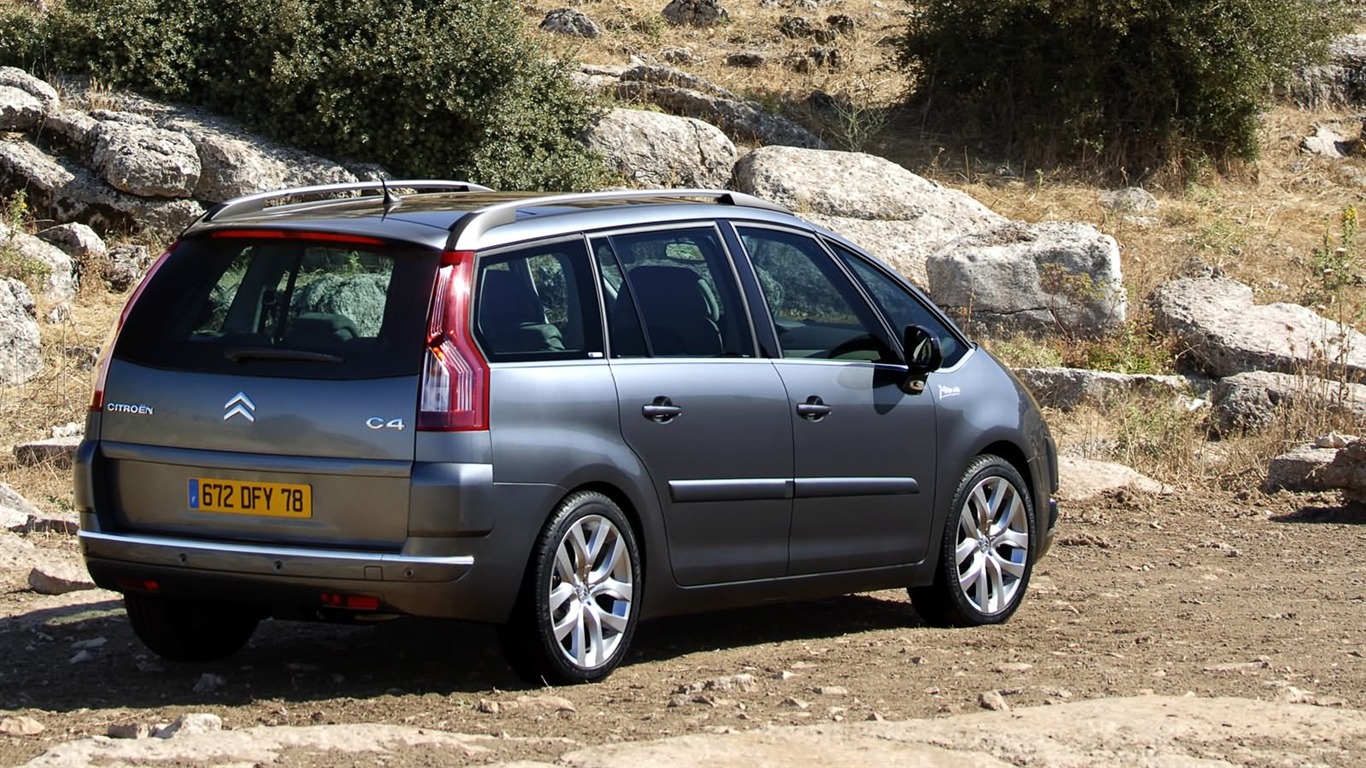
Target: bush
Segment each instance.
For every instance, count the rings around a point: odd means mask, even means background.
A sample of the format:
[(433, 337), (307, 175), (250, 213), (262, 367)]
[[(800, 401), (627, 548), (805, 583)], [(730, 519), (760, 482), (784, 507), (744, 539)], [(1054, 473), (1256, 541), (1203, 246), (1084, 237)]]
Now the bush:
[(1340, 0), (1226, 0), (1220, 3), (1170, 0), (929, 0), (913, 15), (900, 52), (900, 62), (912, 76), (911, 102), (946, 120), (967, 120), (1027, 162), (1082, 161), (1134, 175), (1169, 169), (1187, 175), (1213, 162), (1219, 166), (1256, 159), (1257, 115), (1275, 86), (1295, 67), (1323, 57), (1328, 41), (1348, 22)]
[[(544, 62), (525, 34), (518, 7), (509, 0), (69, 0), (43, 18), (40, 44), (15, 47), (32, 61), (6, 61), (18, 65), (42, 64), (55, 71), (92, 73), (107, 85), (132, 88), (157, 97), (191, 102), (237, 118), (251, 129), (281, 141), (332, 156), (375, 162), (402, 176), (455, 176), (505, 188), (582, 189), (599, 183), (602, 171), (577, 139), (597, 111), (597, 104), (571, 81), (565, 69)], [(0, 23), (0, 38), (17, 25)]]

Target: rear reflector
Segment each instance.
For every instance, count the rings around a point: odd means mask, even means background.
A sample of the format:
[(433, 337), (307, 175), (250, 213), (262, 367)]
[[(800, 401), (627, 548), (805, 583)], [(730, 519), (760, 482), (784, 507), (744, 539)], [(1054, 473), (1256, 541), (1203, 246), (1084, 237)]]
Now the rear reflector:
[(355, 610), (378, 610), (380, 604), (377, 597), (362, 595), (348, 595), (333, 593), (323, 593), (319, 596), (324, 606), (332, 608), (339, 608)]
[(160, 588), (158, 581), (147, 579), (143, 579), (128, 577), (121, 577), (116, 579), (116, 584), (121, 591), (140, 592), (158, 592)]

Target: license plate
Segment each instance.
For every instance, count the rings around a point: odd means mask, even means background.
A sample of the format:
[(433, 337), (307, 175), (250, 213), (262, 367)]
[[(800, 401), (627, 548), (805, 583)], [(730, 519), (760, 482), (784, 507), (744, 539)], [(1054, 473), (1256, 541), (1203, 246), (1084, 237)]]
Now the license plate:
[(188, 482), (188, 508), (193, 511), (268, 516), (304, 519), (311, 517), (311, 485), (285, 484), (241, 481), (207, 478), (191, 478)]

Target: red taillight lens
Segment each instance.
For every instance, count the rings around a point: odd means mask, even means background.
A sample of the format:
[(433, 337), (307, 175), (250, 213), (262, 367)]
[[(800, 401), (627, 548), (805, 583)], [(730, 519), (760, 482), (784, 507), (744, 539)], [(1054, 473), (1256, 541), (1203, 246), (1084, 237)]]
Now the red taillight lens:
[(101, 411), (104, 405), (104, 392), (112, 351), (118, 335), (124, 324), (131, 308), (144, 291), (145, 287), (168, 257), (176, 244), (172, 244), (154, 262), (134, 290), (125, 304), (114, 327), (110, 331), (100, 349), (100, 356), (95, 372), (92, 397), (88, 408), (92, 411)]
[(475, 258), (474, 252), (452, 251), (444, 254), (438, 273), (430, 310), (417, 428), (429, 431), (478, 431), (488, 429), (488, 367), (473, 343), (469, 333), (472, 282)]

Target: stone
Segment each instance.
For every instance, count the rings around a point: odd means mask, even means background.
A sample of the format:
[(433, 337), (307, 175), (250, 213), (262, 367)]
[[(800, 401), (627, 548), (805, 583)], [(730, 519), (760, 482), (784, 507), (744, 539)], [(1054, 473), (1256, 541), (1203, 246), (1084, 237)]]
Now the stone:
[(1351, 155), (1355, 144), (1355, 140), (1350, 139), (1332, 127), (1324, 124), (1317, 124), (1313, 134), (1302, 139), (1300, 148), (1307, 153), (1332, 159), (1339, 159)]
[(1159, 208), (1159, 203), (1153, 195), (1140, 187), (1129, 187), (1101, 193), (1099, 199), (1101, 206), (1106, 209), (1123, 213), (1132, 213), (1154, 211)]
[(44, 725), (34, 718), (26, 716), (0, 718), (0, 735), (11, 736), (35, 736), (43, 733), (46, 729)]
[(1056, 495), (1060, 501), (1076, 503), (1100, 497), (1105, 493), (1124, 489), (1155, 495), (1166, 495), (1174, 492), (1171, 487), (1144, 475), (1129, 467), (1119, 464), (1066, 455), (1059, 455), (1059, 487)]
[(223, 721), (218, 715), (210, 713), (186, 713), (179, 716), (169, 725), (156, 731), (154, 736), (159, 739), (167, 739), (218, 732), (223, 729)]
[(1118, 400), (1141, 395), (1177, 398), (1191, 394), (1202, 388), (1202, 381), (1171, 375), (1128, 374), (1073, 368), (1019, 368), (1012, 371), (1042, 406), (1069, 412), (1083, 405), (1105, 407)]
[(1011, 709), (1000, 692), (996, 691), (988, 691), (980, 694), (978, 700), (979, 706), (984, 709), (995, 712), (1005, 712)]
[(1337, 106), (1353, 106), (1366, 104), (1366, 34), (1350, 34), (1336, 39), (1330, 44), (1328, 62), (1300, 68), (1282, 89), (1299, 106), (1310, 109), (1318, 109)]
[(1281, 422), (1296, 409), (1346, 416), (1358, 421), (1366, 420), (1366, 385), (1267, 371), (1252, 371), (1225, 377), (1217, 382), (1211, 394), (1215, 430), (1220, 434), (1238, 434), (1269, 428)]
[(68, 664), (73, 665), (84, 663), (92, 660), (96, 657), (88, 650), (83, 650), (79, 651), (68, 660)]
[(28, 574), (28, 585), (37, 593), (47, 595), (60, 595), (72, 592), (94, 589), (95, 585), (83, 563), (78, 560), (52, 560), (33, 567)]
[(1336, 452), (1332, 460), (1314, 471), (1314, 479), (1326, 487), (1340, 490), (1345, 499), (1356, 502), (1366, 502), (1366, 440), (1356, 440)]
[(57, 301), (64, 301), (73, 298), (76, 292), (75, 270), (71, 256), (59, 248), (33, 235), (16, 231), (10, 231), (0, 224), (0, 247), (6, 247), (19, 259), (28, 261), (41, 277), (34, 277), (40, 284), (37, 290), (43, 297)]
[(524, 695), (516, 698), (515, 703), (517, 707), (554, 712), (573, 713), (577, 712), (575, 705), (566, 698), (558, 696), (542, 695), (528, 696)]
[[(735, 141), (757, 142), (761, 144), (824, 148), (824, 142), (808, 129), (792, 120), (769, 113), (756, 102), (747, 100), (698, 78), (667, 67), (642, 64), (626, 70), (615, 84), (615, 95), (622, 100), (653, 104), (669, 114), (700, 119), (717, 126)], [(727, 63), (737, 67), (731, 60), (736, 54), (727, 57)], [(757, 61), (753, 66), (762, 66), (762, 61)]]
[(849, 695), (848, 689), (843, 686), (820, 686), (813, 689), (813, 692), (821, 696), (834, 697), (844, 697)]
[(187, 198), (192, 196), (201, 174), (202, 167), (195, 145), (186, 134), (154, 127), (111, 121), (102, 123), (93, 132), (94, 145), (90, 163), (113, 188), (141, 197)]
[(672, 25), (686, 25), (702, 27), (709, 27), (729, 20), (730, 16), (727, 10), (716, 0), (671, 0), (662, 11), (662, 17)]
[(109, 725), (106, 731), (106, 735), (110, 738), (115, 739), (145, 739), (151, 736), (151, 727), (145, 723), (122, 723)]
[(1076, 337), (1099, 337), (1123, 328), (1127, 315), (1127, 301), (1122, 279), (1119, 246), (1113, 238), (1086, 224), (1058, 222), (1031, 224), (1012, 222), (954, 239), (925, 259), (929, 296), (944, 310), (973, 325), (1002, 333), (1021, 332), (1035, 334), (1060, 333)]
[(1188, 351), (1183, 360), (1195, 371), (1219, 378), (1249, 371), (1262, 370), (1296, 373), (1331, 368), (1346, 376), (1359, 376), (1366, 372), (1366, 336), (1301, 306), (1287, 303), (1255, 304), (1251, 287), (1227, 278), (1183, 278), (1159, 286), (1152, 296), (1154, 329), (1177, 336)]
[(12, 86), (0, 85), (0, 131), (31, 131), (42, 121), (45, 111), (42, 103), (39, 99), (28, 93)]
[(1330, 490), (1318, 477), (1317, 470), (1331, 462), (1336, 455), (1336, 448), (1322, 448), (1312, 445), (1303, 445), (1271, 458), (1268, 464), (1265, 488), (1270, 491), (1283, 490), (1298, 492), (1320, 492)]
[(59, 109), (49, 112), (45, 117), (42, 128), (45, 137), (49, 139), (60, 138), (83, 154), (87, 154), (91, 140), (91, 135), (100, 122), (88, 113), (78, 109)]
[(20, 281), (8, 278), (0, 278), (0, 386), (16, 386), (32, 379), (42, 370), (40, 331), (36, 319), (36, 309), (32, 295), (27, 287)]
[(738, 153), (735, 146), (720, 129), (694, 118), (678, 117), (657, 112), (617, 108), (609, 112), (587, 131), (585, 138), (586, 145), (606, 159), (609, 167), (635, 186), (666, 188), (674, 187), (723, 188), (729, 182)]
[(0, 67), (0, 86), (11, 87), (23, 91), (39, 100), (42, 104), (45, 112), (56, 111), (60, 106), (60, 98), (58, 92), (47, 82), (21, 69), (13, 67)]
[(59, 248), (69, 256), (76, 265), (99, 261), (107, 255), (108, 247), (102, 238), (89, 226), (79, 223), (69, 223), (47, 228), (36, 233), (36, 237)]
[(591, 39), (601, 36), (602, 30), (594, 21), (581, 11), (568, 8), (560, 8), (549, 12), (538, 27), (540, 31), (555, 34)]
[(1008, 221), (968, 195), (920, 177), (890, 161), (873, 155), (766, 145), (747, 153), (736, 164), (733, 189), (768, 199), (800, 212), (804, 218), (841, 234), (884, 260), (921, 287), (926, 284), (926, 258), (959, 236), (1001, 225)]
[(192, 687), (192, 692), (202, 694), (216, 691), (226, 684), (226, 680), (223, 676), (209, 672), (204, 672), (195, 683)]
[(815, 24), (808, 17), (787, 15), (780, 17), (778, 24), (778, 31), (785, 37), (791, 38), (808, 37), (812, 36), (816, 30)]
[(0, 482), (0, 528), (11, 530), (19, 529), (28, 522), (29, 518), (41, 515), (41, 510), (7, 484)]
[(18, 443), (13, 448), (13, 454), (17, 462), (23, 466), (49, 466), (54, 469), (68, 469), (73, 466), (75, 453), (81, 441), (81, 437), (61, 437)]

